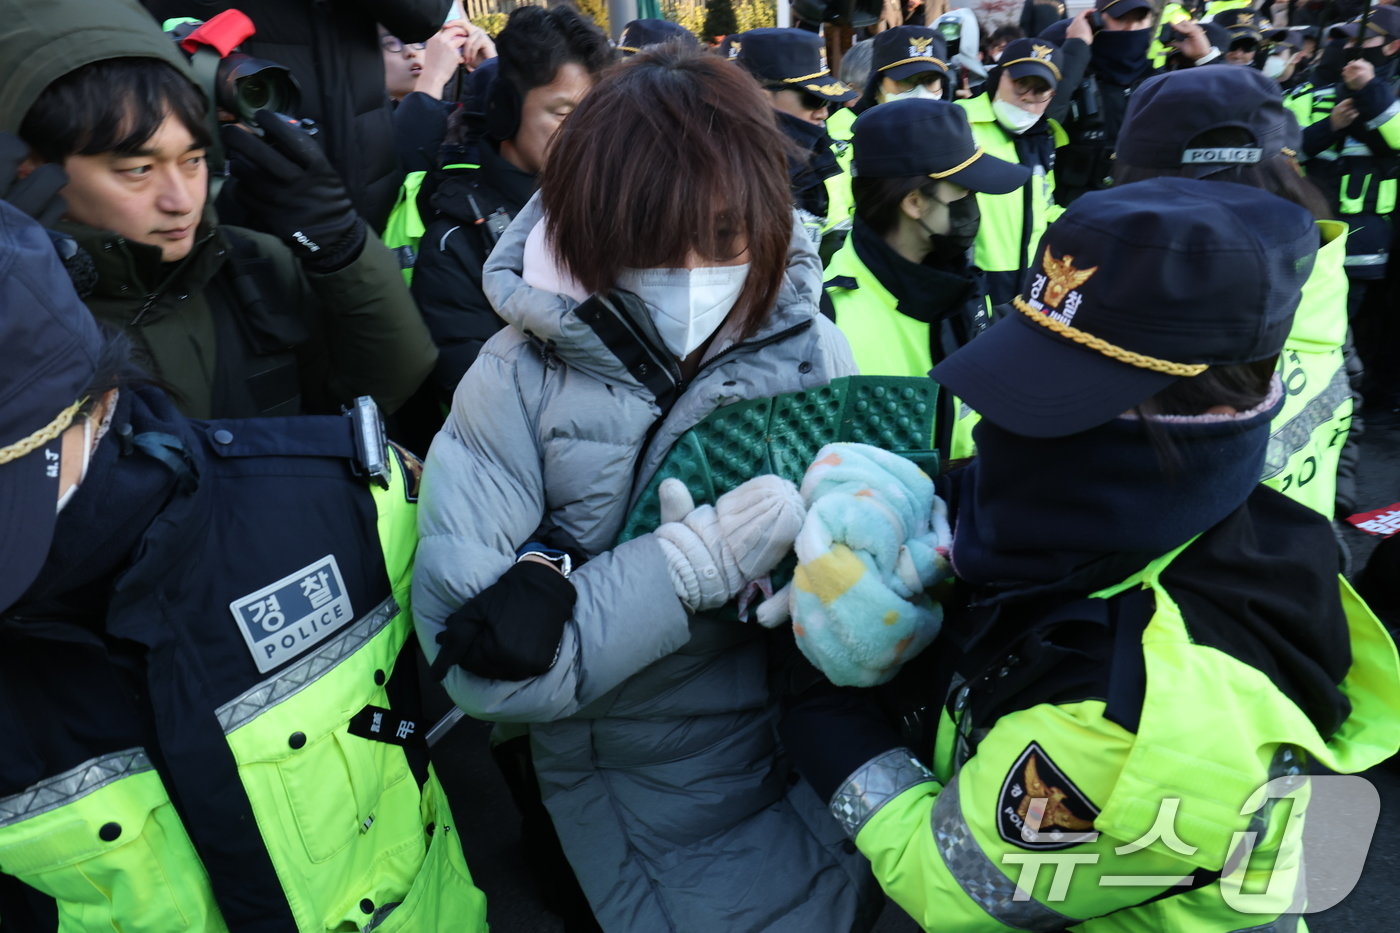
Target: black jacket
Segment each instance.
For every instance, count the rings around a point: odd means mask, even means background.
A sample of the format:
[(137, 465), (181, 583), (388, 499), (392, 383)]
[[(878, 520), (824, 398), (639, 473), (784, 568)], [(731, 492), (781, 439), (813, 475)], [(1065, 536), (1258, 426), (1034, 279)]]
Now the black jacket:
[(405, 42), (425, 41), (443, 25), (451, 0), (176, 0), (141, 0), (159, 22), (171, 17), (188, 16), (204, 20), (226, 9), (236, 8), (250, 16), (258, 33), (241, 47), (248, 55), (268, 59), (290, 68), (302, 88), (302, 111), (294, 116), (314, 118), (321, 126), (321, 137), (329, 159), (343, 178), (359, 213), (376, 232), (383, 229), (403, 178), (394, 146), (394, 125), (385, 86), (382, 52), (378, 43), (376, 22)]
[(444, 164), (475, 166), (466, 168), (445, 168), (429, 175), (420, 191), (419, 207), (426, 224), (414, 270), (412, 292), (440, 354), (430, 381), (442, 402), (447, 402), (484, 343), (504, 325), (487, 300), (482, 288), (482, 268), (504, 229), (535, 192), (538, 178), (511, 165), (486, 141), (475, 140), (461, 154), (445, 157)]

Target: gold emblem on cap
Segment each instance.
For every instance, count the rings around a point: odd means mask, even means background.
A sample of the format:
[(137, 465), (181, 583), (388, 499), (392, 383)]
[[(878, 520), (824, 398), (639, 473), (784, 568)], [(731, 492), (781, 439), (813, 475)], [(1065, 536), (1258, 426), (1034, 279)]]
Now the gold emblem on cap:
[(1036, 44), (1032, 46), (1032, 57), (1037, 59), (1050, 60), (1054, 48), (1048, 45)]
[(735, 41), (730, 45), (728, 56), (731, 59), (735, 58), (739, 55), (741, 47), (741, 41)]
[(914, 37), (910, 38), (909, 54), (912, 56), (932, 56), (931, 44), (934, 37), (926, 37), (922, 38)]
[(849, 88), (842, 83), (837, 82), (828, 84), (815, 86), (808, 86), (807, 89), (819, 94), (831, 96), (843, 94), (848, 92)]
[(1084, 270), (1076, 268), (1073, 263), (1074, 256), (1067, 254), (1059, 259), (1055, 258), (1047, 244), (1042, 261), (1044, 270), (1048, 278), (1048, 282), (1044, 295), (1044, 301), (1050, 308), (1057, 308), (1069, 291), (1079, 288), (1094, 274), (1098, 271), (1098, 265)]

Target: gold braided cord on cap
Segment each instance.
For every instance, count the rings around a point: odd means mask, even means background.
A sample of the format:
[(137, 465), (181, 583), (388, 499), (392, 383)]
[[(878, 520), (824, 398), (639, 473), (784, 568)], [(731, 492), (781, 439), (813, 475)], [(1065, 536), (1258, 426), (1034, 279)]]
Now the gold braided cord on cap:
[(70, 426), (75, 415), (88, 399), (84, 398), (77, 401), (65, 409), (51, 422), (28, 436), (0, 449), (0, 464), (9, 463), (32, 452), (57, 437)]
[(637, 53), (641, 51), (641, 49), (637, 47), (618, 45), (616, 48), (620, 51), (632, 53)]
[(780, 79), (785, 83), (798, 83), (811, 80), (822, 77), (830, 76), (831, 72), (825, 67), (818, 72), (798, 77)]
[(949, 176), (965, 169), (984, 155), (983, 149), (979, 146), (975, 150), (972, 156), (958, 165), (948, 170), (934, 173), (929, 173), (928, 177), (935, 179), (940, 179)]
[(893, 62), (878, 69), (881, 72), (900, 65), (910, 63), (929, 63), (937, 65), (946, 72), (948, 67), (945, 62), (935, 57), (929, 56), (920, 56), (905, 59)]
[(1012, 298), (1014, 306), (1032, 321), (1073, 342), (1085, 346), (1111, 358), (1135, 367), (1180, 377), (1196, 376), (1209, 368), (1207, 364), (1184, 364), (1164, 360), (1127, 350), (1055, 319), (1033, 308), (1018, 295)]
[(998, 64), (1005, 68), (1018, 63), (1031, 63), (1041, 65), (1047, 67), (1054, 75), (1057, 81), (1061, 79), (1062, 75), (1059, 69), (1053, 62), (1043, 58), (1023, 57), (1007, 62), (999, 62)]

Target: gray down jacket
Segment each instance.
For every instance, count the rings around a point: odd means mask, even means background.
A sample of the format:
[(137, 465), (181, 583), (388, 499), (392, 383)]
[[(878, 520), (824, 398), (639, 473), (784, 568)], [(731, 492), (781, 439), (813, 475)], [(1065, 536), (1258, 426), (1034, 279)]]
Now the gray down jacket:
[(767, 685), (767, 639), (755, 626), (687, 614), (673, 590), (662, 551), (650, 533), (613, 547), (630, 505), (679, 435), (722, 404), (820, 385), (855, 370), (845, 339), (816, 309), (821, 280), (818, 258), (798, 233), (779, 302), (758, 335), (735, 346), (719, 346), (664, 416), (656, 395), (656, 349), (662, 346), (644, 310), (623, 311), (627, 320), (583, 321), (572, 298), (526, 286), (520, 276), (524, 240), (540, 216), (536, 198), (506, 231), (485, 267), (485, 292), (508, 326), (487, 342), (456, 390), (451, 414), (429, 452), (423, 480), (413, 604), (420, 640), (430, 659), (445, 616), (501, 575), (547, 514), (591, 556), (572, 576), (579, 596), (556, 663), (546, 675), (520, 682), (484, 680), (454, 667), (444, 685), (467, 714), (490, 721), (527, 723), (544, 802), (599, 922), (606, 931), (839, 932), (866, 928), (879, 903), (863, 858), (844, 847), (839, 829), (813, 791), (789, 769), (773, 734), (776, 705)]

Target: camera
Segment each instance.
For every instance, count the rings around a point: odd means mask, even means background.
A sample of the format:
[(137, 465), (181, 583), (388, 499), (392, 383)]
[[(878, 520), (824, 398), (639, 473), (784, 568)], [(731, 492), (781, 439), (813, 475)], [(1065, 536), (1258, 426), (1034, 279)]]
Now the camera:
[[(197, 74), (216, 108), (259, 135), (263, 133), (254, 122), (254, 114), (264, 109), (274, 112), (284, 121), (298, 125), (313, 136), (316, 132), (314, 121), (297, 119), (285, 115), (295, 113), (301, 106), (300, 86), (288, 68), (275, 62), (258, 58), (233, 50), (221, 54), (221, 49), (231, 49), (253, 34), (252, 23), (240, 11), (229, 9), (204, 22), (191, 18), (167, 21), (164, 25), (167, 33), (191, 59)], [(200, 74), (200, 57), (219, 55), (211, 82), (207, 72)]]
[(962, 23), (957, 16), (946, 15), (937, 21), (935, 27), (945, 42), (947, 53), (950, 59), (956, 56), (959, 52)]

